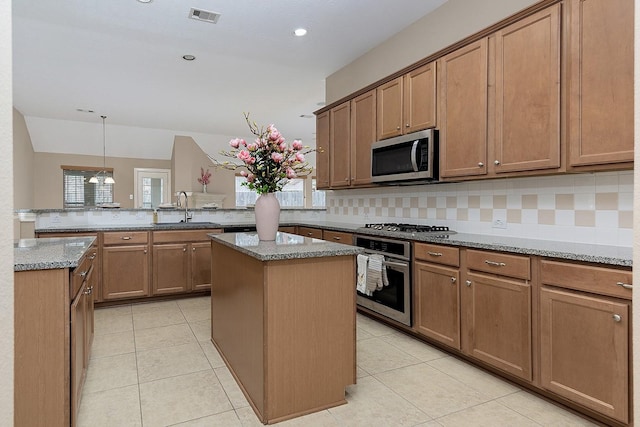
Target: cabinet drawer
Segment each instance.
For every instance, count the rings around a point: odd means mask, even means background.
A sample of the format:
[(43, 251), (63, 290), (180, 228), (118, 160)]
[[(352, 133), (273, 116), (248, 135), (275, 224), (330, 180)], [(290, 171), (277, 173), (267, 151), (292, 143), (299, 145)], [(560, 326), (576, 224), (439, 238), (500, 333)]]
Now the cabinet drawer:
[(89, 274), (90, 270), (92, 266), (92, 260), (91, 256), (93, 252), (91, 252), (86, 255), (82, 259), (77, 267), (73, 270), (71, 284), (71, 288), (70, 299), (73, 300), (76, 296), (82, 285), (85, 279)]
[(414, 245), (414, 256), (416, 260), (421, 260), (434, 263), (459, 267), (459, 248), (444, 246), (416, 242)]
[(323, 230), (323, 240), (329, 241), (351, 245), (353, 244), (353, 236), (351, 233), (339, 232), (337, 231)]
[(148, 232), (144, 231), (137, 232), (130, 231), (126, 232), (104, 232), (103, 243), (104, 245), (127, 244), (139, 244), (148, 242)]
[(210, 241), (208, 234), (216, 234), (221, 233), (221, 229), (209, 229), (205, 230), (183, 230), (161, 231), (153, 231), (153, 239), (154, 243), (188, 242)]
[(557, 286), (599, 294), (628, 299), (632, 299), (632, 271), (619, 269), (546, 260), (542, 260), (540, 264), (540, 275), (542, 284)]
[(323, 237), (323, 233), (321, 229), (312, 228), (308, 227), (298, 227), (298, 234), (303, 236), (305, 237), (309, 237), (318, 239), (322, 239)]
[(526, 256), (511, 255), (500, 253), (472, 250), (467, 250), (467, 257), (468, 269), (496, 274), (504, 276), (528, 280), (531, 278), (530, 267), (530, 258)]

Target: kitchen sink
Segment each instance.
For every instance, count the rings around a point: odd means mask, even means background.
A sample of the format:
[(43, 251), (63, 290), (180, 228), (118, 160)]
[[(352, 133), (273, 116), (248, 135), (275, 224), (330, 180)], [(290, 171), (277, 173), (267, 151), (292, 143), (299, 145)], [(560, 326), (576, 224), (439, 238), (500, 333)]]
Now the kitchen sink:
[(211, 222), (201, 222), (193, 221), (185, 223), (181, 221), (179, 222), (164, 222), (153, 224), (151, 224), (155, 227), (160, 228), (182, 228), (180, 227), (189, 228), (193, 228), (199, 226), (203, 226), (209, 228), (214, 228), (221, 227), (219, 224)]

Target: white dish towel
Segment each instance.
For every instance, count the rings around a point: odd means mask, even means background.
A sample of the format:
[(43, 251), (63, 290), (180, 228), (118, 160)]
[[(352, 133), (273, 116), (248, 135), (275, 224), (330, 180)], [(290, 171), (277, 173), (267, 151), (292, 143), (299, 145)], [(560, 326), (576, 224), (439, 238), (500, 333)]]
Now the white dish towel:
[(366, 285), (367, 295), (372, 295), (373, 292), (382, 288), (387, 285), (386, 268), (384, 265), (384, 256), (376, 254), (369, 255), (369, 259), (366, 280)]
[(364, 294), (367, 294), (366, 281), (367, 276), (368, 260), (369, 260), (368, 256), (361, 254), (357, 254), (357, 283), (356, 290)]

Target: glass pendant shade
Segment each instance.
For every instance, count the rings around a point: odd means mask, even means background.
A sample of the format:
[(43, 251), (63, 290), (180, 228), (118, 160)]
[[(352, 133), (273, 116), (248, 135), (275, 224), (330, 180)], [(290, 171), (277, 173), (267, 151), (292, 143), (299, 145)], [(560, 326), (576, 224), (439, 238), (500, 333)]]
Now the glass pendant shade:
[(105, 122), (106, 116), (99, 116), (102, 118), (103, 136), (103, 170), (98, 172), (97, 174), (89, 179), (89, 183), (98, 184), (99, 180), (98, 178), (101, 174), (105, 174), (104, 184), (115, 184), (115, 180), (111, 177), (106, 175), (106, 137)]

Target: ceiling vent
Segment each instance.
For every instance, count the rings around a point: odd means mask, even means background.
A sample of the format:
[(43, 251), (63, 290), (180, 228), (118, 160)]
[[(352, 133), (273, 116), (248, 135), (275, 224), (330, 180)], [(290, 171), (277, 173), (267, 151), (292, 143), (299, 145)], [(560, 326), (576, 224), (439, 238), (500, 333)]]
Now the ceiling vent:
[(197, 20), (211, 23), (216, 24), (221, 14), (215, 12), (207, 11), (194, 8), (191, 8), (189, 14), (189, 18)]

